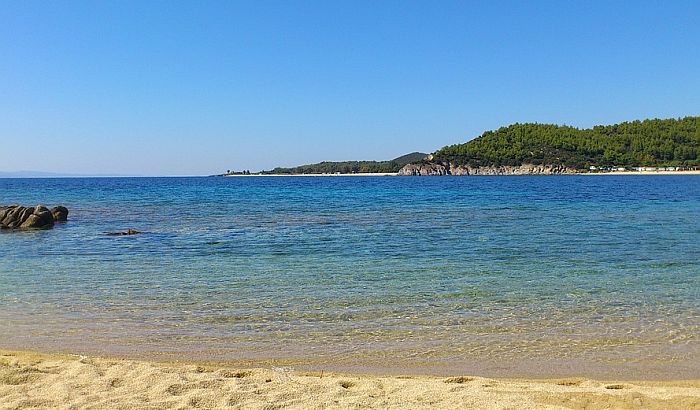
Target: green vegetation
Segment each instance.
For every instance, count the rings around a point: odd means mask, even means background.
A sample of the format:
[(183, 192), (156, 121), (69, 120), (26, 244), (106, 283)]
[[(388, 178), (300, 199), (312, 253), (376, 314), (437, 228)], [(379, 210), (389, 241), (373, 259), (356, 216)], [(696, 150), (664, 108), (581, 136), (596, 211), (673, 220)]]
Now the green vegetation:
[(418, 152), (414, 152), (399, 157), (394, 159), (390, 161), (396, 163), (401, 166), (411, 163), (423, 160), (429, 155), (424, 153)]
[(584, 170), (591, 166), (602, 167), (620, 166), (625, 167), (652, 166), (700, 166), (700, 116), (677, 119), (635, 121), (606, 126), (596, 126), (591, 129), (579, 129), (574, 127), (542, 124), (515, 124), (492, 131), (488, 131), (472, 141), (445, 147), (434, 154), (433, 162), (451, 163), (455, 165), (484, 166), (493, 166), (531, 164), (562, 165)]
[(397, 172), (406, 164), (419, 161), (426, 157), (427, 154), (415, 152), (394, 159), (389, 161), (362, 161), (326, 162), (311, 164), (290, 168), (276, 168), (270, 171), (264, 171), (263, 174), (330, 174), (341, 173), (345, 174), (356, 173), (392, 173)]

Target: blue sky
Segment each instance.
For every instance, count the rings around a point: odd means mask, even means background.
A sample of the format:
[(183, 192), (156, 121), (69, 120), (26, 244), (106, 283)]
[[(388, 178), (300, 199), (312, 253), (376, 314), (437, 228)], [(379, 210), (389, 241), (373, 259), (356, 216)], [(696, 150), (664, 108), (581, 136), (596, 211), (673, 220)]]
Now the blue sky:
[(472, 139), (486, 130), (516, 122), (546, 122), (583, 127), (651, 117), (665, 118), (700, 114), (700, 2), (590, 1), (424, 2), (358, 0), (305, 2), (279, 1), (223, 2), (123, 1), (3, 2), (0, 18), (0, 171), (32, 170), (87, 174), (192, 175), (244, 169), (256, 170), (328, 160), (389, 159), (415, 150), (430, 152), (443, 146)]

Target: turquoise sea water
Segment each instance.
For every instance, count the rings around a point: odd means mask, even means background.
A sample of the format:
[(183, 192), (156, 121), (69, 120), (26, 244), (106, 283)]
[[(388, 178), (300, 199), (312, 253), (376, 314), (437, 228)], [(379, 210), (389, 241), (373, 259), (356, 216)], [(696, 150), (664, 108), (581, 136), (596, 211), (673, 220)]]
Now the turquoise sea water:
[[(0, 179), (0, 204), (65, 205), (70, 209), (69, 221), (50, 230), (26, 232), (0, 231), (0, 348), (170, 359), (223, 360), (308, 369), (512, 376), (586, 375), (595, 377), (658, 378), (700, 378), (700, 180), (699, 176), (565, 176), (553, 177), (325, 177), (5, 179)], [(146, 232), (142, 235), (115, 237), (104, 234), (131, 228)]]

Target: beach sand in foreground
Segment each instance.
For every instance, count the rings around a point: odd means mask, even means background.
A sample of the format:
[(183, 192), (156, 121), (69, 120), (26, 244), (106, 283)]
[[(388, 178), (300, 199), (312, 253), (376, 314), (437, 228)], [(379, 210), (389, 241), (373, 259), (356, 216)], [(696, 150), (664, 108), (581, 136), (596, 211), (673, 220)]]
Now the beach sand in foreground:
[(167, 363), (20, 352), (0, 351), (0, 409), (60, 408), (103, 409), (222, 408), (271, 409), (285, 408), (306, 409), (341, 408), (413, 409), (428, 408), (530, 409), (594, 408), (700, 409), (700, 381), (632, 382), (606, 382), (583, 379), (524, 380), (474, 377), (387, 376), (351, 375), (291, 372), (282, 369), (242, 369), (185, 363)]

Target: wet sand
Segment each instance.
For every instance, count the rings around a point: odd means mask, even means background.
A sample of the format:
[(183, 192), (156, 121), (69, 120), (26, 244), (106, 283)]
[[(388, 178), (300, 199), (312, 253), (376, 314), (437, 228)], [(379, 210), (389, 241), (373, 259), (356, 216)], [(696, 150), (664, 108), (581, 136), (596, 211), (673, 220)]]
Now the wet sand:
[(577, 378), (543, 380), (497, 379), (479, 377), (387, 376), (309, 372), (295, 372), (281, 367), (246, 369), (208, 364), (142, 361), (26, 352), (0, 351), (0, 409), (61, 408), (102, 409), (221, 408), (270, 409), (286, 408), (299, 409), (350, 408), (405, 409), (436, 408), (523, 409), (601, 408), (628, 409), (700, 409), (700, 380), (639, 382), (601, 381)]

